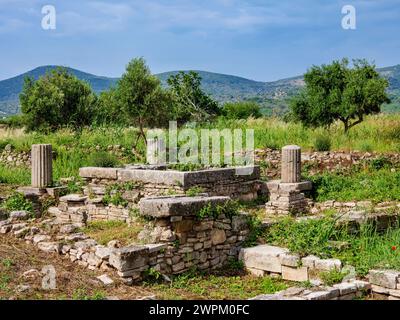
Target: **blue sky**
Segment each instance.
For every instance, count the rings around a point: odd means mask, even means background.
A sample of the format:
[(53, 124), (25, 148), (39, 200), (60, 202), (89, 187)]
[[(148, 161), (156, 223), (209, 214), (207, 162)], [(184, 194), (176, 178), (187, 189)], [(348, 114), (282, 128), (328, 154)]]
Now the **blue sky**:
[[(69, 66), (98, 75), (121, 76), (129, 59), (138, 56), (144, 56), (154, 73), (182, 69), (196, 69), (231, 74), (262, 81), (271, 81), (304, 73), (310, 65), (325, 63), (342, 57), (357, 58), (366, 58), (380, 66), (400, 64), (400, 0), (360, 0), (356, 1), (322, 0), (280, 0), (276, 1), (262, 0), (133, 0), (129, 1), (73, 0), (0, 0), (0, 79), (8, 78), (41, 65), (56, 64)], [(357, 30), (344, 30), (341, 25), (342, 15), (341, 10), (344, 5), (352, 5), (356, 8)], [(49, 4), (56, 8), (57, 20), (56, 30), (42, 30), (42, 7)]]

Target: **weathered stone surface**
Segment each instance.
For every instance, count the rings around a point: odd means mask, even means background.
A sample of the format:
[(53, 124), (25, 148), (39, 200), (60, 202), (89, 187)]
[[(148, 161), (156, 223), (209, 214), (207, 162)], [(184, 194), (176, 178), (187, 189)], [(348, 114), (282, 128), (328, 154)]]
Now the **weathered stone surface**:
[(45, 242), (43, 241), (48, 242), (51, 238), (51, 237), (47, 235), (39, 234), (40, 235), (35, 235), (33, 238), (33, 243), (36, 244), (40, 243), (41, 242)]
[(213, 229), (211, 232), (211, 240), (213, 245), (216, 245), (224, 243), (226, 240), (226, 234), (224, 230), (218, 229)]
[(14, 223), (16, 224), (12, 224), (12, 231), (14, 231), (14, 232), (22, 229), (27, 227), (27, 223)]
[(61, 249), (61, 244), (57, 242), (39, 242), (38, 244), (38, 248), (43, 251), (46, 252), (55, 252), (59, 253)]
[(291, 145), (290, 146), (286, 146), (282, 148), (281, 169), (281, 179), (282, 183), (293, 183), (300, 182), (301, 176), (301, 149), (299, 146)]
[(344, 282), (342, 283), (336, 284), (332, 287), (339, 289), (340, 291), (340, 295), (347, 295), (351, 293), (355, 293), (357, 290), (357, 285), (354, 283), (348, 283)]
[(266, 275), (266, 271), (258, 269), (247, 267), (246, 270), (252, 275), (258, 277), (264, 277)]
[(315, 268), (322, 271), (330, 271), (335, 269), (340, 270), (341, 270), (341, 261), (338, 259), (317, 259), (319, 260), (315, 260)]
[(310, 280), (309, 279), (308, 272), (308, 268), (306, 267), (297, 267), (299, 268), (284, 266), (283, 264), (282, 269), (282, 278), (286, 280), (292, 281), (296, 281), (301, 282)]
[(232, 217), (232, 230), (235, 231), (240, 231), (245, 229), (248, 227), (248, 223), (247, 219), (248, 215), (246, 214), (241, 214)]
[(106, 247), (104, 246), (98, 245), (97, 247), (96, 245), (96, 250), (95, 252), (96, 256), (103, 260), (107, 260), (109, 257), (111, 253), (111, 248)]
[(243, 248), (240, 252), (239, 259), (243, 261), (246, 267), (258, 269), (266, 271), (273, 272), (282, 273), (282, 267), (279, 259), (279, 255), (283, 254), (288, 252), (288, 250), (283, 248), (266, 245), (260, 245), (250, 248)]
[(370, 270), (368, 276), (369, 281), (371, 284), (383, 287), (390, 289), (396, 289), (397, 280), (400, 276), (400, 272), (399, 271), (391, 270)]
[(84, 167), (79, 169), (79, 175), (84, 178), (94, 178), (105, 179), (116, 180), (117, 178), (117, 173), (118, 169), (114, 168), (110, 168), (92, 167)]
[(315, 262), (319, 260), (320, 260), (320, 258), (316, 256), (310, 255), (303, 258), (302, 257), (301, 263), (302, 261), (302, 266), (309, 267), (307, 268), (314, 269), (315, 267)]
[(9, 216), (11, 221), (14, 221), (25, 220), (29, 219), (30, 215), (31, 214), (27, 211), (23, 210), (19, 211), (14, 211), (10, 212), (10, 216)]
[(300, 264), (301, 263), (300, 258), (298, 255), (294, 254), (285, 253), (278, 256), (281, 264), (285, 266), (292, 267), (298, 267)]
[(32, 187), (39, 188), (44, 188), (52, 185), (52, 146), (49, 144), (34, 144), (31, 148), (31, 156), (32, 160), (31, 167), (31, 183)]
[(83, 202), (89, 198), (86, 196), (81, 195), (77, 194), (71, 194), (69, 195), (65, 195), (67, 196), (60, 197), (60, 201), (63, 202)]
[(74, 243), (74, 248), (79, 249), (85, 250), (95, 246), (97, 245), (97, 242), (93, 239), (85, 239), (87, 240), (78, 241)]
[(183, 186), (184, 184), (184, 172), (168, 170), (169, 171), (161, 170), (148, 170), (126, 169), (118, 169), (118, 180), (123, 181), (136, 181), (144, 183), (148, 183), (166, 185), (174, 186), (178, 184), (178, 185)]
[(24, 227), (26, 228), (23, 228), (14, 232), (14, 236), (18, 237), (16, 238), (21, 238), (28, 234), (30, 232), (30, 228), (28, 227)]
[(192, 215), (195, 216), (201, 209), (210, 204), (213, 206), (219, 205), (224, 203), (230, 199), (229, 197), (210, 197), (198, 196), (196, 197), (168, 197), (146, 198), (141, 199), (139, 203), (140, 209), (141, 214), (154, 217), (184, 216)]
[(62, 234), (69, 234), (73, 233), (77, 231), (79, 227), (77, 225), (71, 224), (65, 224), (67, 225), (62, 225), (59, 232)]
[(101, 281), (105, 286), (109, 286), (113, 284), (114, 282), (108, 275), (104, 274), (97, 277), (97, 279)]
[(158, 244), (147, 244), (146, 247), (148, 248), (149, 252), (149, 253), (153, 253), (162, 251), (166, 249), (167, 247), (167, 245), (165, 244), (160, 244), (156, 243)]
[(88, 236), (85, 234), (81, 232), (78, 233), (70, 234), (65, 237), (66, 242), (67, 241), (74, 242), (88, 239)]
[(338, 297), (340, 293), (340, 290), (336, 288), (328, 288), (324, 291), (319, 291), (313, 292), (305, 296), (304, 297), (308, 300), (329, 300)]
[(36, 269), (32, 269), (28, 270), (23, 273), (23, 277), (27, 279), (33, 279), (37, 278), (41, 276), (41, 273)]
[(138, 246), (131, 246), (112, 250), (109, 260), (109, 264), (114, 267), (119, 271), (125, 271), (135, 269), (143, 266), (147, 264), (148, 260), (148, 253), (149, 249), (145, 246), (141, 246), (137, 245)]
[[(256, 180), (260, 178), (260, 166), (244, 166), (246, 167), (224, 168), (211, 169), (205, 170), (184, 172), (184, 180), (182, 185), (187, 189), (193, 186), (200, 184), (206, 183), (210, 184), (215, 183), (219, 183), (222, 181), (230, 180), (231, 181), (236, 179), (239, 177), (244, 181)], [(240, 175), (237, 174), (240, 173)]]

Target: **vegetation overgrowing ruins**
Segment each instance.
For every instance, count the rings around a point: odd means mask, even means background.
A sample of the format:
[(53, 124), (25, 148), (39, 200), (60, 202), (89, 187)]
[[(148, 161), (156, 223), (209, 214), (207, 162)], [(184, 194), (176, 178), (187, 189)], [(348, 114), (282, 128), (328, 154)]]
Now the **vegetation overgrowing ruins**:
[[(396, 114), (380, 114), (381, 107), (390, 101), (386, 93), (388, 82), (376, 72), (375, 66), (358, 59), (350, 66), (346, 59), (312, 69), (305, 75), (306, 88), (292, 101), (290, 113), (278, 118), (265, 118), (255, 102), (231, 102), (221, 106), (201, 90), (201, 78), (194, 71), (170, 76), (167, 89), (152, 74), (141, 57), (130, 62), (117, 86), (97, 96), (88, 85), (60, 68), (35, 81), (27, 78), (21, 97), (22, 114), (3, 120), (0, 144), (0, 176), (1, 200), (0, 223), (0, 298), (67, 299), (295, 299), (299, 300), (400, 299), (400, 139), (400, 116)], [(178, 121), (178, 133), (189, 128), (200, 134), (203, 129), (254, 129), (255, 163), (240, 165), (202, 165), (198, 163), (161, 163), (147, 156), (149, 149), (160, 147), (146, 135), (151, 128), (167, 129), (170, 120)], [(44, 288), (42, 278), (47, 275), (45, 266), (54, 268), (56, 287)], [(237, 174), (246, 168), (248, 174)]]

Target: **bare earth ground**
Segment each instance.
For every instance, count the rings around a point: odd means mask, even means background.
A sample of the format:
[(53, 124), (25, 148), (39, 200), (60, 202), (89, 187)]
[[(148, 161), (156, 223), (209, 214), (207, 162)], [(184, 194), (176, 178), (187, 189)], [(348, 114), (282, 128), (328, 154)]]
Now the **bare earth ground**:
[[(0, 236), (0, 299), (101, 299), (117, 297), (120, 299), (142, 299), (146, 297), (154, 295), (154, 293), (142, 287), (138, 286), (129, 287), (118, 282), (118, 279), (110, 274), (109, 275), (115, 282), (110, 287), (106, 287), (95, 278), (102, 274), (91, 271), (74, 263), (67, 259), (55, 254), (44, 253), (35, 247), (24, 242), (7, 236)], [(45, 265), (53, 265), (56, 271), (56, 282), (57, 288), (54, 290), (44, 290), (41, 285), (42, 279), (41, 275), (37, 276), (33, 279), (28, 279), (22, 274), (31, 269), (38, 269), (40, 272)], [(29, 285), (31, 289), (23, 292), (19, 292), (18, 285)]]
[[(115, 281), (111, 286), (104, 286), (96, 277), (104, 273), (100, 271), (91, 271), (55, 253), (45, 253), (33, 246), (11, 236), (0, 235), (0, 299), (32, 299), (36, 300), (45, 299), (99, 300), (110, 299), (130, 300), (137, 299), (181, 299), (189, 300), (194, 299), (198, 300), (205, 299), (229, 300), (246, 299), (262, 294), (274, 293), (295, 284), (283, 280), (269, 277), (258, 278), (246, 273), (242, 268), (233, 266), (215, 271), (209, 274), (185, 274), (173, 279), (172, 283), (160, 280), (149, 279), (142, 283), (132, 286), (125, 285), (111, 272), (107, 275)], [(24, 273), (29, 270), (34, 269), (41, 271), (43, 266), (53, 265), (56, 271), (56, 290), (46, 290), (42, 288), (43, 275), (36, 271), (36, 277), (28, 278)], [(21, 291), (22, 286), (27, 290)]]

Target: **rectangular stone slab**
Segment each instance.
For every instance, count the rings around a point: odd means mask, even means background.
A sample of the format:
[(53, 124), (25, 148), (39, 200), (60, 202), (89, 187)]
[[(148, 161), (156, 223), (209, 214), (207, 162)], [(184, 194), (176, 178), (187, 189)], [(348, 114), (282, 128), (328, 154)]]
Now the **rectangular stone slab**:
[(257, 245), (259, 246), (248, 248), (242, 248), (240, 254), (238, 258), (244, 262), (245, 267), (249, 267), (270, 272), (282, 273), (282, 267), (279, 256), (288, 253), (288, 250), (283, 248), (267, 245)]
[(135, 245), (130, 246), (112, 250), (110, 256), (109, 260), (109, 264), (117, 269), (118, 271), (123, 272), (129, 270), (136, 269), (142, 267), (146, 265), (148, 261), (149, 248), (147, 246)]
[(111, 168), (91, 167), (83, 167), (79, 169), (79, 175), (84, 178), (90, 178), (109, 179), (116, 180), (117, 178), (117, 173), (118, 169), (116, 168)]
[(144, 198), (140, 200), (139, 205), (141, 215), (156, 217), (183, 216), (193, 216), (197, 214), (200, 210), (209, 204), (212, 206), (220, 205), (231, 199), (228, 197), (217, 196), (213, 197), (198, 196), (196, 197), (166, 197)]

